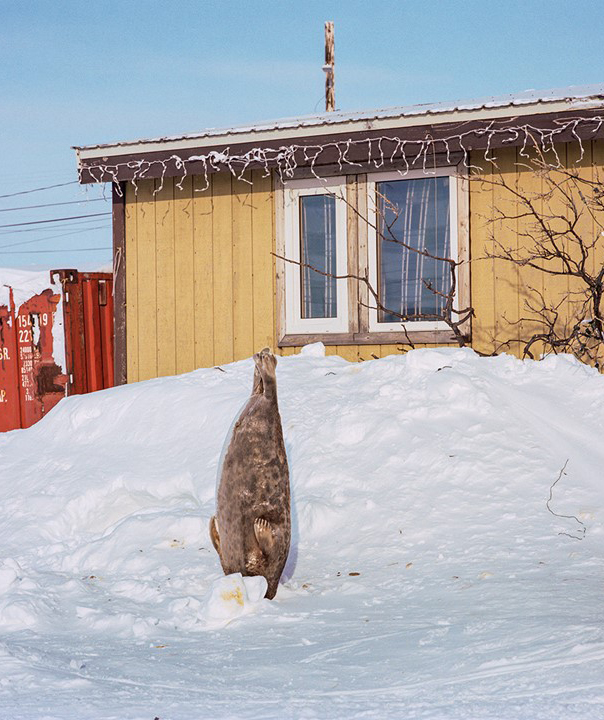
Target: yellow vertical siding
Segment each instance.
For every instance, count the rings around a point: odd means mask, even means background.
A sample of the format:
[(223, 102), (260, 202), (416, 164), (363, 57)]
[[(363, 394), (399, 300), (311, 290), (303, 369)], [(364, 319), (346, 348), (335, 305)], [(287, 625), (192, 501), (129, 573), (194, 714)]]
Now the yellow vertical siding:
[(193, 252), (194, 289), (193, 318), (195, 344), (194, 367), (209, 367), (214, 365), (214, 353), (213, 340), (214, 332), (213, 253), (212, 196), (212, 188), (211, 179), (207, 184), (204, 177), (196, 176), (193, 180)]
[(362, 345), (358, 347), (358, 351), (360, 360), (365, 360), (380, 359), (380, 345)]
[(254, 350), (253, 322), (254, 314), (253, 271), (253, 262), (252, 243), (253, 239), (252, 224), (252, 198), (251, 173), (246, 173), (242, 179), (232, 179), (232, 250), (233, 254), (232, 269), (233, 297), (233, 358), (245, 358), (253, 354)]
[[(592, 143), (592, 158), (593, 162), (592, 175), (592, 179), (600, 183), (604, 183), (604, 140), (594, 140)], [(591, 271), (596, 273), (596, 268), (601, 268), (604, 264), (604, 243), (598, 246), (598, 251), (593, 253), (593, 260), (591, 266)], [(601, 232), (600, 228), (594, 222), (593, 233)]]
[(176, 288), (174, 263), (175, 251), (174, 218), (174, 182), (172, 178), (166, 178), (163, 183), (157, 183), (155, 201), (156, 262), (156, 286), (155, 303), (157, 322), (157, 374), (163, 376), (176, 374), (176, 338), (175, 325), (176, 303)]
[(174, 265), (175, 305), (176, 371), (178, 373), (189, 371), (195, 367), (195, 323), (192, 316), (195, 305), (195, 282), (193, 202), (193, 187), (192, 176), (174, 182)]
[(273, 179), (260, 171), (252, 171), (245, 176), (254, 184), (233, 178), (229, 173), (212, 175), (207, 183), (204, 177), (186, 177), (182, 180), (146, 181), (138, 183), (138, 195), (130, 184), (127, 189), (126, 216), (126, 249), (127, 255), (126, 292), (128, 381), (132, 382), (229, 362), (246, 357), (265, 346), (276, 348), (275, 325), (276, 306), (274, 249), (275, 245)]
[(137, 219), (138, 215), (137, 200), (134, 186), (128, 182), (126, 187), (125, 222), (125, 257), (120, 259), (122, 270), (125, 266), (126, 278), (126, 287), (128, 292), (126, 306), (126, 347), (127, 356), (126, 361), (127, 377), (130, 382), (135, 382), (138, 378), (138, 295), (136, 291), (138, 276), (138, 257), (137, 250), (138, 234)]
[(275, 258), (273, 254), (275, 246), (275, 233), (274, 222), (275, 218), (274, 199), (271, 176), (266, 176), (262, 170), (252, 172), (252, 287), (254, 311), (253, 316), (253, 344), (256, 351), (268, 346), (276, 349), (275, 327), (276, 322)]
[[(576, 194), (579, 188), (588, 198), (591, 194), (587, 186), (579, 184), (581, 179), (591, 181), (593, 177), (593, 169), (592, 142), (582, 142), (582, 151), (578, 143), (567, 147), (567, 167), (573, 167), (577, 174), (578, 179), (570, 184)], [(581, 279), (565, 276), (565, 282), (560, 287), (560, 291), (566, 293), (567, 297), (571, 294), (572, 301), (560, 309), (569, 332), (575, 321), (580, 301), (580, 293), (585, 286)], [(583, 205), (581, 214), (576, 220), (575, 228), (578, 235), (585, 239), (588, 244), (594, 236), (596, 230), (593, 215)], [(565, 250), (573, 257), (578, 257), (578, 244), (570, 240), (564, 244)]]
[(358, 345), (343, 345), (341, 346), (337, 346), (337, 354), (341, 357), (351, 362), (357, 362), (359, 359), (359, 349)]
[[(522, 267), (519, 273), (519, 285), (518, 290), (521, 321), (519, 328), (519, 335), (520, 341), (517, 353), (521, 354), (528, 338), (543, 329), (536, 320), (530, 306), (534, 304), (535, 292), (543, 293), (549, 285), (551, 278), (545, 276), (541, 273), (528, 267)], [(518, 189), (520, 193), (531, 197), (535, 208), (541, 213), (543, 206), (542, 194), (544, 187), (541, 177), (530, 171), (528, 167), (535, 158), (535, 150), (526, 149), (521, 157), (518, 151), (518, 161), (520, 165), (520, 170), (518, 174)], [(521, 236), (518, 240), (518, 245), (520, 252), (531, 244), (528, 234), (534, 234), (534, 219), (523, 218), (518, 221), (517, 229)], [(537, 357), (543, 352), (544, 345), (540, 342), (532, 346), (531, 352)], [(558, 150), (560, 160), (565, 163), (565, 146), (560, 146)], [(520, 205), (516, 204), (516, 209), (520, 210)]]
[(471, 287), (471, 304), (475, 311), (475, 316), (472, 322), (472, 346), (479, 352), (488, 353), (494, 350), (495, 302), (493, 277), (494, 273), (494, 263), (489, 257), (493, 250), (492, 231), (491, 225), (494, 193), (492, 184), (493, 178), (493, 169), (491, 164), (485, 161), (481, 154), (473, 154), (471, 160), (472, 166), (482, 168), (480, 172), (474, 172), (469, 183)]
[(390, 355), (397, 354), (401, 354), (399, 349), (403, 346), (399, 344), (389, 344), (387, 345), (382, 345), (378, 346), (379, 348), (379, 357), (386, 357)]
[[(510, 262), (500, 261), (492, 264), (493, 277), (488, 279), (493, 283), (494, 301), (494, 335), (496, 342), (495, 349), (499, 349), (497, 343), (505, 342), (510, 344), (502, 347), (504, 351), (516, 351), (519, 335), (519, 275), (518, 266)], [(493, 250), (498, 253), (497, 243), (514, 253), (518, 254), (518, 233), (517, 204), (511, 193), (500, 194), (494, 190), (493, 197), (494, 207), (492, 213), (492, 225), (494, 245)], [(517, 148), (509, 148), (497, 151), (496, 166), (492, 171), (511, 189), (516, 189), (518, 183)], [(500, 212), (504, 217), (500, 218)]]
[(213, 227), (213, 285), (214, 307), (214, 362), (218, 365), (232, 361), (234, 357), (233, 294), (232, 197), (232, 178), (230, 173), (217, 173), (212, 177), (213, 201), (212, 223)]
[[(154, 195), (155, 180), (139, 182), (137, 200), (137, 281), (135, 290), (138, 320), (135, 337), (128, 339), (128, 345), (138, 356), (138, 371), (136, 380), (144, 380), (158, 376), (157, 355), (158, 342), (157, 327), (157, 282), (156, 277), (157, 257), (156, 234), (156, 211), (157, 203)], [(127, 303), (130, 291), (127, 287)]]
[(126, 186), (126, 206), (124, 211), (125, 223), (125, 257), (120, 258), (121, 269), (126, 268), (126, 287), (131, 290), (126, 303), (126, 377), (132, 382), (138, 381), (138, 351), (137, 347), (138, 329), (138, 295), (135, 291), (138, 275), (138, 257), (137, 248), (138, 236), (136, 195), (134, 187), (130, 182)]

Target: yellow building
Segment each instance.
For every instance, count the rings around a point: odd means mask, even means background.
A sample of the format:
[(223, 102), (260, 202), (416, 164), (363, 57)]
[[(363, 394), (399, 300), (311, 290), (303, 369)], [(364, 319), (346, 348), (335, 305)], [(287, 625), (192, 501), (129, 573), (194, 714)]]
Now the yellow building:
[[(521, 352), (527, 338), (540, 332), (535, 296), (552, 306), (575, 287), (576, 278), (544, 274), (532, 265), (492, 257), (508, 253), (526, 260), (527, 242), (537, 240), (536, 217), (527, 217), (526, 201), (560, 222), (572, 216), (572, 204), (547, 193), (553, 173), (562, 179), (583, 178), (591, 189), (604, 163), (604, 86), (491, 98), (477, 102), (425, 105), (362, 113), (332, 113), (260, 125), (208, 131), (200, 134), (77, 148), (81, 183), (113, 182), (116, 363), (116, 382), (132, 382), (242, 359), (267, 345), (286, 356), (309, 342), (323, 341), (328, 351), (352, 360), (368, 359), (419, 347), (464, 343), (485, 354), (503, 350)], [(584, 211), (571, 224), (592, 240), (598, 219)], [(599, 247), (591, 247), (589, 263), (600, 264)], [(537, 355), (541, 344), (535, 341), (530, 350)]]

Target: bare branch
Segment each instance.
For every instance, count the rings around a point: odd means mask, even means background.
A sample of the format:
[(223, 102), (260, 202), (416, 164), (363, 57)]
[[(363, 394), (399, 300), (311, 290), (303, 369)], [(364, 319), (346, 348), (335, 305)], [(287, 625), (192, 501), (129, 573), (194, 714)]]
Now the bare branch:
[[(517, 179), (511, 180), (500, 171), (475, 179), (496, 190), (497, 205), (487, 222), (490, 226), (489, 238), (493, 245), (483, 257), (516, 266), (520, 275), (526, 268), (536, 272), (545, 279), (560, 279), (548, 285), (547, 297), (532, 284), (528, 289), (530, 296), (525, 299), (526, 316), (510, 322), (510, 326), (522, 326), (520, 339), (498, 339), (500, 345), (519, 343), (523, 356), (534, 358), (538, 347), (547, 353), (571, 353), (583, 361), (599, 366), (604, 356), (604, 321), (602, 303), (604, 292), (604, 266), (601, 261), (604, 232), (604, 187), (600, 180), (582, 177), (576, 169), (563, 167), (559, 161), (553, 165), (547, 161), (543, 147), (535, 143), (536, 156), (515, 164), (525, 177), (532, 174), (535, 180), (527, 190)], [(507, 222), (516, 224), (510, 231), (519, 243), (517, 247), (508, 246), (496, 231)], [(526, 333), (531, 324), (534, 329)]]
[(579, 531), (580, 535), (574, 535), (564, 532), (559, 532), (558, 534), (570, 537), (570, 538), (578, 540), (583, 540), (586, 532), (586, 526), (579, 518), (574, 515), (568, 515), (560, 514), (552, 510), (550, 505), (553, 495), (553, 489), (565, 473), (569, 461), (567, 458), (557, 478), (551, 486), (550, 485), (549, 497), (546, 503), (547, 510), (554, 516), (565, 519), (574, 519), (581, 527)]

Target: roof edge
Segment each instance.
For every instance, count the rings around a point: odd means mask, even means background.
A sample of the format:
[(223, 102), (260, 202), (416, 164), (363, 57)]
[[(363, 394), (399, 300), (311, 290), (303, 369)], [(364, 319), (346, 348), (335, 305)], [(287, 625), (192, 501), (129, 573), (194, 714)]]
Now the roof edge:
[(352, 113), (336, 112), (228, 128), (208, 129), (201, 133), (86, 146), (73, 146), (79, 161), (123, 155), (136, 155), (158, 151), (175, 151), (209, 146), (299, 139), (347, 132), (360, 132), (364, 130), (383, 130), (477, 120), (492, 120), (544, 113), (567, 112), (571, 110), (604, 107), (604, 84), (545, 91), (533, 91), (466, 102), (426, 104)]

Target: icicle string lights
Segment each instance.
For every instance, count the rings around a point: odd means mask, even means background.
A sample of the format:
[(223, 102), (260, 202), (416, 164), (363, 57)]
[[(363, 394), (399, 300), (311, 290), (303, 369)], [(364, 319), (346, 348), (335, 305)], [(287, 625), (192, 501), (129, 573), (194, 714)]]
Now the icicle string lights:
[[(555, 127), (547, 129), (539, 128), (528, 124), (511, 127), (499, 128), (492, 122), (482, 128), (477, 128), (442, 138), (427, 136), (422, 140), (411, 140), (387, 135), (371, 138), (341, 140), (313, 145), (305, 144), (292, 144), (275, 148), (254, 148), (244, 153), (231, 153), (229, 146), (221, 152), (214, 151), (185, 158), (175, 154), (166, 159), (150, 160), (142, 159), (113, 164), (98, 164), (91, 167), (79, 168), (80, 181), (85, 170), (95, 182), (106, 182), (108, 177), (117, 187), (117, 192), (121, 195), (119, 177), (124, 169), (133, 171), (131, 181), (138, 192), (138, 182), (148, 178), (150, 170), (160, 166), (159, 183), (153, 192), (154, 196), (163, 189), (165, 176), (170, 166), (181, 173), (176, 185), (181, 191), (191, 163), (201, 163), (204, 186), (196, 189), (199, 193), (209, 188), (209, 173), (228, 168), (234, 178), (252, 184), (244, 175), (249, 168), (262, 168), (266, 177), (274, 168), (282, 181), (292, 178), (299, 167), (307, 167), (316, 179), (323, 179), (316, 170), (321, 156), (328, 152), (334, 154), (340, 171), (346, 166), (384, 168), (387, 153), (390, 163), (403, 162), (405, 168), (398, 172), (404, 176), (412, 169), (422, 168), (425, 174), (431, 174), (430, 161), (434, 154), (444, 153), (450, 164), (452, 147), (459, 146), (466, 169), (481, 169), (469, 163), (472, 140), (487, 140), (483, 152), (486, 161), (493, 163), (497, 160), (492, 154), (494, 140), (498, 139), (501, 145), (514, 145), (521, 141), (519, 153), (521, 157), (529, 158), (528, 147), (537, 147), (545, 153), (551, 152), (556, 161), (550, 165), (556, 169), (562, 166), (554, 143), (565, 133), (569, 133), (580, 145), (580, 162), (584, 156), (584, 147), (579, 128), (595, 137), (604, 122), (604, 117), (596, 116), (554, 121)], [(366, 147), (367, 158), (361, 163), (350, 158), (353, 149)], [(394, 145), (394, 149), (389, 154), (384, 148), (384, 144)]]

